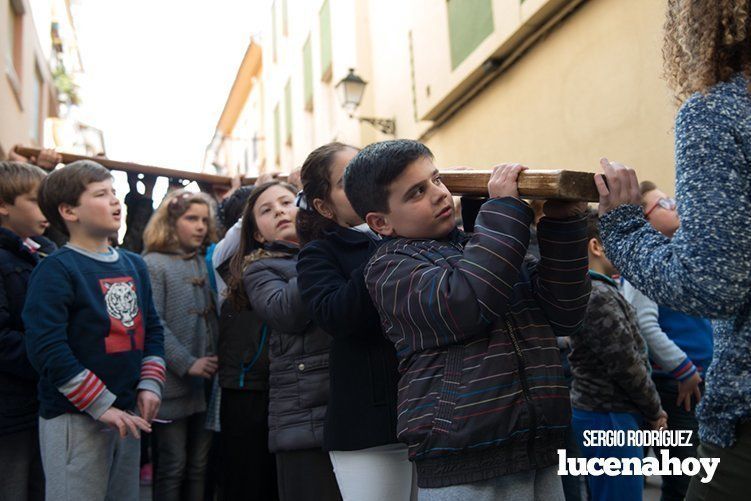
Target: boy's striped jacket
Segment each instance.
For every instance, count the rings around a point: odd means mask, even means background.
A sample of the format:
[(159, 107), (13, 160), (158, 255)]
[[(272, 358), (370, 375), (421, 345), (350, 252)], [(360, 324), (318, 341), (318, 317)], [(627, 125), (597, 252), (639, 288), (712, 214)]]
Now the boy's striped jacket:
[(384, 332), (396, 346), (400, 367), (398, 398), (398, 437), (409, 446), (410, 458), (417, 463), (419, 487), (429, 488), (468, 483), (555, 464), (570, 417), (569, 391), (562, 373), (560, 356), (555, 337), (574, 333), (582, 324), (590, 291), (585, 217), (562, 220), (542, 219), (537, 227), (541, 256), (540, 263), (525, 264), (533, 212), (525, 202), (509, 197), (489, 200), (481, 207), (472, 237), (457, 230), (443, 240), (419, 240), (395, 239), (381, 246), (366, 267), (366, 284), (381, 316)]

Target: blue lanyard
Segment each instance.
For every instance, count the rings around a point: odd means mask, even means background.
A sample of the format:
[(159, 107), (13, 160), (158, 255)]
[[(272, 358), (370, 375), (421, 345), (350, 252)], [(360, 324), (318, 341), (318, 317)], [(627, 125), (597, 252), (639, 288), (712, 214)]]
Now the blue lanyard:
[(260, 343), (258, 349), (253, 358), (248, 364), (243, 364), (240, 375), (239, 385), (241, 389), (244, 387), (245, 378), (246, 374), (250, 371), (257, 361), (261, 354), (266, 340), (267, 334), (267, 327), (265, 323), (262, 326), (262, 335)]

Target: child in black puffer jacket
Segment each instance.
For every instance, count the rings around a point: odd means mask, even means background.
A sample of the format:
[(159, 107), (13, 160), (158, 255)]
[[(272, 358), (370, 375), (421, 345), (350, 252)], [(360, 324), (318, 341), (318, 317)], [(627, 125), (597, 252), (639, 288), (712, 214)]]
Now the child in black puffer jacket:
[[(301, 299), (297, 283), (296, 263), (298, 247), (295, 220), (297, 209), (294, 204), (295, 189), (291, 186), (276, 181), (257, 186), (249, 198), (244, 214), (240, 248), (231, 264), (232, 278), (229, 295), (245, 294), (252, 309), (268, 330), (270, 365), (269, 392), (269, 450), (276, 454), (279, 496), (280, 500), (336, 500), (340, 497), (330, 460), (321, 447), (323, 440), (323, 421), (328, 400), (328, 373), (329, 337), (313, 325)], [(236, 278), (242, 276), (242, 289)]]

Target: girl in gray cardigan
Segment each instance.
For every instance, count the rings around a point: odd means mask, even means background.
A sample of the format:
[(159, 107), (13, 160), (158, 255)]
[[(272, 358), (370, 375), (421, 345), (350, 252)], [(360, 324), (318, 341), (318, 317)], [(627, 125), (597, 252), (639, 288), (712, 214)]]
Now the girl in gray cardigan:
[(177, 190), (165, 199), (150, 221), (144, 233), (145, 254), (144, 259), (148, 266), (154, 293), (154, 301), (165, 330), (165, 356), (167, 364), (167, 379), (158, 419), (165, 422), (153, 424), (153, 433), (155, 453), (154, 496), (155, 501), (202, 500), (204, 494), (205, 474), (212, 433), (204, 428), (206, 407), (205, 390), (207, 380), (212, 378), (217, 368), (215, 349), (217, 325), (213, 298), (202, 253), (206, 245), (215, 240), (213, 209), (211, 200), (203, 194)]
[(341, 498), (328, 454), (322, 450), (323, 425), (328, 399), (328, 380), (329, 336), (313, 324), (302, 301), (297, 282), (296, 269), (298, 242), (295, 225), (297, 210), (294, 204), (295, 188), (276, 181), (257, 186), (250, 197), (244, 214), (240, 248), (231, 265), (230, 294), (245, 294), (254, 312), (268, 329), (270, 358), (269, 450), (276, 454), (278, 491), (280, 500), (336, 500)]

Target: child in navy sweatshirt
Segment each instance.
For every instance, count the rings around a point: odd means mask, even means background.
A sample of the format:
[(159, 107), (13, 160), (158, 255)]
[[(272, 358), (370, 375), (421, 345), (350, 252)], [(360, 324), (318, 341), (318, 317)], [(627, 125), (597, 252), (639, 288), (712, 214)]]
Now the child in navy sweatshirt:
[(107, 237), (119, 229), (121, 214), (109, 172), (95, 162), (79, 161), (51, 173), (42, 183), (39, 190), (39, 204), (48, 221), (71, 237), (68, 244), (45, 259), (32, 273), (23, 314), (29, 359), (40, 375), (40, 443), (45, 474), (47, 499), (102, 499), (137, 500), (139, 495), (139, 431), (151, 431), (150, 422), (158, 411), (165, 374), (162, 326), (153, 303), (148, 271), (140, 256), (109, 247)]

